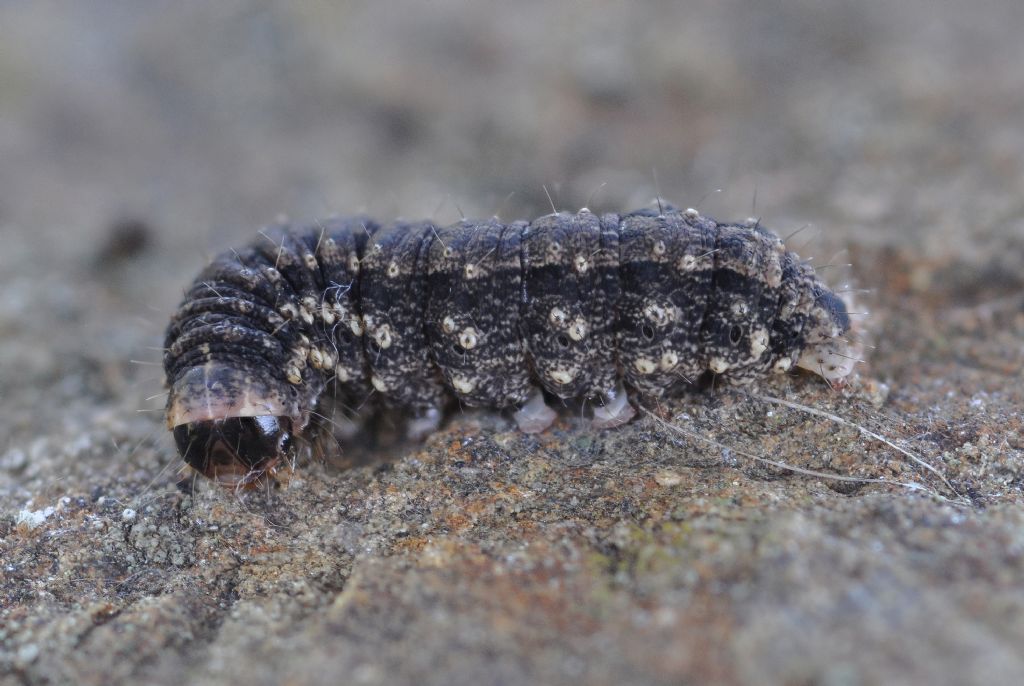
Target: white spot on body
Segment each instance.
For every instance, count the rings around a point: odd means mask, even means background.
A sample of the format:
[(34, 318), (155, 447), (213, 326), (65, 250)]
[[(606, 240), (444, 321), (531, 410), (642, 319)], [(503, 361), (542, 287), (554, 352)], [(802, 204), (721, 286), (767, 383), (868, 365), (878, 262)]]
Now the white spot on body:
[(578, 342), (582, 340), (587, 336), (588, 330), (587, 324), (583, 318), (579, 317), (572, 322), (569, 328), (569, 337), (573, 340)]
[(462, 394), (470, 394), (475, 388), (475, 381), (463, 376), (454, 376), (451, 380), (452, 387), (458, 392)]
[(647, 375), (655, 372), (657, 368), (657, 364), (653, 361), (647, 358), (639, 358), (634, 361), (634, 367), (639, 373)]
[(589, 266), (589, 260), (585, 256), (581, 255), (577, 255), (574, 260), (574, 268), (578, 273), (583, 274), (588, 270)]
[(679, 361), (678, 354), (671, 350), (665, 350), (662, 354), (660, 362), (662, 370), (668, 371), (676, 367)]
[(392, 278), (398, 277), (400, 273), (400, 269), (397, 263), (391, 262), (387, 268), (387, 275)]
[(709, 369), (716, 374), (721, 374), (728, 370), (730, 367), (729, 363), (725, 359), (718, 357), (714, 357), (709, 360)]
[(307, 345), (303, 345), (299, 344), (291, 351), (292, 364), (300, 368), (305, 366), (308, 357), (310, 352), (310, 347)]
[(651, 303), (644, 307), (644, 315), (655, 324), (659, 326), (663, 326), (668, 323), (669, 319), (668, 311), (662, 305), (655, 303)]
[(695, 220), (699, 218), (699, 213), (696, 209), (692, 208), (687, 208), (683, 213), (684, 217), (689, 220)]
[(782, 358), (776, 362), (773, 366), (773, 370), (777, 373), (781, 374), (786, 372), (791, 369), (793, 363), (791, 358)]
[(480, 270), (478, 268), (475, 264), (467, 264), (464, 268), (464, 272), (465, 278), (470, 279), (474, 279), (480, 274)]
[(310, 253), (304, 254), (304, 259), (305, 265), (308, 270), (313, 271), (319, 270), (319, 266), (317, 261), (314, 255)]
[(376, 390), (383, 393), (387, 392), (388, 388), (386, 384), (380, 377), (376, 375), (371, 375), (371, 383)]
[(446, 316), (442, 321), (442, 329), (444, 333), (448, 334), (452, 334), (455, 330), (457, 325), (454, 319), (450, 316)]
[(350, 371), (342, 365), (340, 364), (335, 367), (335, 374), (338, 380), (342, 382), (346, 382), (350, 380), (351, 376)]
[(559, 328), (563, 328), (567, 320), (567, 315), (565, 311), (557, 307), (553, 307), (549, 313), (549, 321), (555, 326)]
[(767, 350), (769, 341), (769, 336), (767, 331), (763, 329), (757, 329), (751, 336), (751, 353), (753, 357), (758, 358)]
[(459, 346), (467, 350), (472, 349), (476, 347), (478, 340), (478, 335), (474, 328), (471, 327), (467, 327), (461, 331), (458, 337)]
[(298, 315), (298, 309), (290, 302), (285, 302), (279, 306), (278, 311), (286, 320), (294, 320)]
[(735, 316), (740, 317), (744, 317), (748, 314), (749, 310), (749, 305), (744, 301), (740, 300), (735, 302), (731, 307), (731, 311)]
[(548, 372), (548, 377), (557, 384), (566, 385), (572, 382), (576, 376), (576, 370), (557, 368)]
[(393, 339), (392, 331), (389, 324), (385, 323), (372, 332), (372, 338), (380, 349), (387, 349), (392, 345)]
[(692, 255), (684, 255), (677, 263), (679, 270), (688, 272), (696, 269), (698, 265), (698, 261), (696, 257)]
[(349, 270), (354, 274), (358, 274), (360, 270), (360, 262), (358, 257), (356, 253), (351, 253), (349, 256), (347, 261)]
[(294, 385), (298, 385), (301, 384), (302, 380), (301, 374), (298, 368), (294, 366), (290, 366), (286, 371), (286, 377), (288, 381)]
[(666, 246), (664, 241), (658, 240), (653, 244), (652, 248), (652, 252), (654, 256), (660, 256), (665, 254), (666, 250)]
[(364, 328), (363, 324), (361, 320), (358, 316), (353, 316), (349, 323), (350, 329), (355, 336), (362, 336), (364, 332)]

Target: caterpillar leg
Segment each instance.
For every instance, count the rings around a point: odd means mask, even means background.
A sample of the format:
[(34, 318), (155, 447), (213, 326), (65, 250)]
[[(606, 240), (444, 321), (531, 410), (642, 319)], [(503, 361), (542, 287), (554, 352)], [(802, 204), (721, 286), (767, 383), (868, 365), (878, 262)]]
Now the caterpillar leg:
[(436, 431), (440, 425), (442, 417), (440, 409), (436, 407), (431, 407), (420, 414), (418, 414), (409, 421), (407, 425), (406, 432), (408, 439), (415, 441), (420, 441)]
[(556, 411), (546, 405), (542, 392), (538, 389), (530, 398), (514, 415), (516, 421), (521, 431), (525, 433), (539, 433), (544, 431), (554, 422), (557, 417)]
[(595, 408), (591, 424), (592, 428), (599, 430), (613, 428), (627, 423), (636, 413), (635, 409), (629, 404), (627, 394), (621, 380), (614, 390), (605, 393), (605, 404)]

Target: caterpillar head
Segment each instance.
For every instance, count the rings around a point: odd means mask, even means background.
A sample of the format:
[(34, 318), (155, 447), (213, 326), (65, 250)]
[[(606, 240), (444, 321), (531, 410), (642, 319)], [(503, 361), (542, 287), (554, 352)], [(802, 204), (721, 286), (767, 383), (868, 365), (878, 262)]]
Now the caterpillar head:
[(292, 422), (289, 417), (263, 416), (231, 417), (201, 420), (177, 425), (172, 430), (179, 453), (187, 464), (206, 477), (226, 486), (243, 487), (257, 484), (266, 476), (274, 477), (281, 468), (289, 465), (293, 444)]
[(296, 441), (305, 424), (295, 417), (301, 417), (295, 406), (295, 396), (280, 384), (223, 364), (208, 363), (186, 369), (172, 384), (168, 400), (167, 423), (172, 431), (179, 453), (187, 464), (203, 475), (226, 486), (241, 487), (256, 485), (266, 477), (274, 478), (279, 472), (290, 467)]
[(813, 303), (804, 333), (806, 345), (796, 365), (819, 375), (831, 384), (841, 385), (852, 372), (863, 353), (858, 333), (852, 325), (849, 312), (851, 305), (830, 290), (816, 285)]

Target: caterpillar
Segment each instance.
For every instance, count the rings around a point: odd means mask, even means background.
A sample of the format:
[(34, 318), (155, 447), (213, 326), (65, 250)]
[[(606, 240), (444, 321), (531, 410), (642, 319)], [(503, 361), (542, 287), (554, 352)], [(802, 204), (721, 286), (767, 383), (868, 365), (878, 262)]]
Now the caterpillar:
[(592, 399), (594, 429), (610, 428), (628, 422), (635, 413), (627, 389), (642, 397), (657, 397), (674, 387), (713, 377), (717, 383), (742, 384), (799, 366), (838, 384), (850, 374), (859, 353), (845, 302), (818, 279), (814, 270), (758, 222), (720, 223), (693, 210), (660, 205), (623, 214), (555, 213), (531, 221), (463, 220), (450, 226), (400, 220), (384, 225), (366, 217), (336, 218), (309, 226), (275, 225), (246, 247), (219, 255), (197, 276), (167, 327), (163, 363), (169, 388), (166, 417), (182, 459), (199, 473), (229, 486), (251, 485), (287, 466), (296, 444), (319, 431), (317, 405), (330, 396), (360, 401), (377, 393), (385, 406), (408, 413), (413, 434), (435, 430), (450, 399), (467, 406), (516, 408), (515, 419), (524, 432), (543, 432), (557, 416), (544, 397)]

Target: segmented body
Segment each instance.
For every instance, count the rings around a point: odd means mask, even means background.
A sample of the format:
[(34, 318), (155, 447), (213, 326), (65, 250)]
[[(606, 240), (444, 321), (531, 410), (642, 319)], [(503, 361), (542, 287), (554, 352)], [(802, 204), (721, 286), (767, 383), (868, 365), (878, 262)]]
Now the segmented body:
[(843, 303), (817, 279), (814, 270), (757, 223), (724, 224), (690, 210), (646, 210), (599, 216), (585, 210), (554, 214), (530, 222), (464, 221), (448, 226), (398, 220), (385, 226), (365, 217), (334, 219), (304, 227), (272, 227), (247, 247), (220, 255), (200, 273), (168, 327), (164, 363), (170, 389), (167, 420), (171, 427), (215, 418), (269, 415), (290, 418), (296, 430), (304, 428), (326, 387), (357, 404), (372, 393), (418, 417), (433, 412), (453, 396), (466, 406), (519, 407), (541, 388), (556, 397), (612, 398), (621, 381), (644, 396), (658, 396), (674, 385), (691, 383), (710, 372), (726, 383), (741, 383), (800, 364), (836, 380), (850, 372), (836, 354), (850, 325)]

